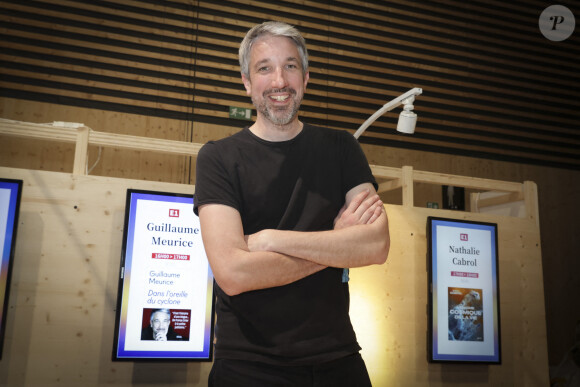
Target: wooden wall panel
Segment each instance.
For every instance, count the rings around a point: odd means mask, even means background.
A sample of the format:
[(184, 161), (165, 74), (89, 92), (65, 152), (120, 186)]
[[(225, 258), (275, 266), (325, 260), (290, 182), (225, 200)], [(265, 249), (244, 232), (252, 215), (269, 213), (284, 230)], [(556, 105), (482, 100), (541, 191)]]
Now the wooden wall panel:
[[(186, 193), (194, 191), (193, 185), (144, 181), (0, 167), (0, 176), (23, 180), (24, 184), (12, 278), (3, 357), (0, 363), (0, 385), (15, 386), (200, 386), (206, 386), (211, 363), (147, 362), (113, 362), (111, 358), (114, 336), (114, 319), (121, 254), (126, 188)], [(509, 385), (514, 386), (548, 385), (548, 367), (539, 232), (534, 220), (479, 214), (461, 213), (465, 218), (499, 223), (500, 291), (503, 364), (498, 366), (441, 365), (429, 364), (426, 359), (427, 301), (426, 244), (426, 217), (432, 215), (454, 217), (453, 212), (387, 205), (386, 210), (391, 219), (392, 249), (387, 264), (351, 270), (351, 316), (373, 383), (378, 387), (393, 385), (432, 386), (458, 385), (483, 386)]]
[(0, 364), (0, 386), (57, 386), (144, 385), (155, 386), (184, 385), (205, 386), (209, 369), (208, 363), (155, 363), (111, 362), (116, 302), (122, 240), (126, 189), (131, 188), (184, 193), (192, 193), (194, 187), (190, 185), (99, 177), (74, 176), (67, 173), (13, 169), (0, 167), (0, 176), (22, 179), (24, 183), (12, 279), (3, 358)]
[[(32, 122), (49, 123), (61, 120), (65, 117), (70, 122), (78, 122), (100, 131), (132, 134), (146, 132), (151, 138), (171, 138), (180, 137), (186, 129), (184, 121), (140, 115), (130, 115), (101, 110), (85, 109), (78, 107), (23, 100), (0, 100), (0, 115), (4, 118)], [(190, 183), (190, 173), (192, 162), (191, 158), (153, 153), (149, 153), (108, 148), (89, 147), (88, 169), (92, 175), (139, 179), (158, 181)], [(74, 145), (50, 141), (30, 140), (0, 136), (0, 165), (13, 167), (64, 172), (72, 172), (74, 153)]]
[[(532, 386), (549, 384), (546, 365), (547, 353), (542, 347), (546, 341), (544, 323), (537, 323), (545, 317), (542, 305), (543, 287), (539, 282), (532, 285), (531, 281), (542, 274), (539, 232), (532, 221), (501, 217), (489, 217), (479, 214), (462, 214), (461, 218), (498, 222), (500, 231), (498, 239), (500, 291), (500, 308), (502, 336), (502, 366), (427, 364), (427, 270), (426, 217), (434, 214), (434, 210), (389, 205), (385, 207), (392, 225), (390, 229), (392, 241), (390, 256), (385, 265), (353, 269), (351, 277), (351, 317), (362, 347), (362, 354), (370, 370), (374, 386), (439, 386), (454, 385), (485, 386), (508, 385)], [(438, 211), (436, 216), (457, 217), (453, 211)]]
[[(290, 0), (273, 3), (267, 1), (137, 0), (87, 2), (82, 0), (3, 0), (0, 4), (0, 117), (31, 122), (71, 121), (84, 123), (96, 130), (203, 143), (234, 133), (249, 122), (228, 118), (228, 106), (252, 107), (238, 76), (237, 47), (247, 29), (262, 20), (277, 19), (295, 23), (307, 37), (311, 58), (311, 79), (303, 108), (304, 121), (353, 131), (384, 103), (415, 85), (425, 90), (415, 103), (419, 119), (415, 136), (398, 135), (394, 130), (398, 110), (387, 114), (372, 125), (360, 140), (371, 164), (399, 167), (407, 164), (424, 170), (515, 181), (536, 180), (540, 194), (546, 286), (551, 363), (557, 364), (572, 344), (569, 338), (578, 317), (563, 300), (580, 291), (576, 256), (580, 246), (574, 233), (579, 212), (574, 198), (578, 196), (580, 87), (577, 66), (579, 58), (578, 30), (568, 40), (558, 43), (546, 40), (538, 30), (538, 15), (548, 5), (540, 1), (396, 1), (373, 2), (353, 0), (314, 1)], [(184, 183), (194, 183), (195, 159), (106, 150), (93, 171), (94, 175)], [(0, 137), (0, 165), (5, 166), (67, 172), (72, 168), (72, 147)], [(424, 206), (426, 201), (440, 201), (438, 186), (416, 189), (415, 205)], [(99, 149), (90, 149), (89, 163), (96, 161)], [(576, 3), (566, 0), (559, 2), (576, 12)], [(400, 197), (396, 192), (387, 202), (397, 204)], [(571, 309), (580, 310), (577, 301)]]
[[(580, 262), (577, 258), (580, 245), (576, 225), (580, 216), (580, 208), (577, 204), (580, 190), (580, 171), (575, 171), (485, 159), (474, 159), (468, 156), (446, 155), (397, 148), (368, 145), (365, 149), (369, 162), (399, 168), (406, 165), (412, 165), (414, 169), (509, 181), (533, 180), (538, 187), (541, 240), (549, 350), (550, 366), (556, 366), (561, 362), (575, 342), (575, 335), (580, 315), (580, 301), (568, 295), (580, 293)], [(442, 207), (441, 186), (427, 184), (415, 185), (415, 206), (426, 207), (428, 202), (437, 202)], [(383, 198), (387, 203), (400, 204), (401, 191), (391, 191)], [(469, 199), (466, 190), (466, 206)]]
[(277, 2), (236, 0), (216, 2), (196, 0), (149, 1), (145, 0), (87, 2), (78, 0), (46, 0), (30, 2), (3, 1), (2, 12), (0, 71), (0, 96), (181, 120), (187, 123), (181, 133), (175, 135), (181, 140), (195, 137), (195, 124), (215, 125), (219, 139), (224, 127), (239, 129), (248, 122), (228, 118), (229, 106), (252, 107), (239, 79), (237, 48), (245, 32), (256, 23), (273, 18), (297, 25), (307, 38), (311, 59), (311, 83), (301, 111), (304, 121), (353, 131), (383, 104), (414, 86), (425, 90), (415, 103), (420, 119), (413, 137), (395, 133), (396, 111), (377, 120), (359, 140), (363, 143), (575, 169), (580, 167), (579, 102), (580, 78), (574, 64), (580, 56), (577, 34), (562, 43), (551, 42), (540, 33), (537, 20), (545, 4), (539, 1), (507, 4), (498, 0), (462, 3), (440, 0), (436, 2), (288, 1)]

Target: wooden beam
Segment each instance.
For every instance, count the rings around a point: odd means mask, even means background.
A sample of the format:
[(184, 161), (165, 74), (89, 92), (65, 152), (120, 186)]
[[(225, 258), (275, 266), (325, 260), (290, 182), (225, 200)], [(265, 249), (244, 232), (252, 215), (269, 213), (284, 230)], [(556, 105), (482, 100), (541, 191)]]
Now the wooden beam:
[(0, 119), (0, 134), (4, 135), (64, 142), (73, 143), (85, 137), (78, 137), (77, 129), (82, 128), (88, 128), (88, 145), (139, 150), (146, 150), (163, 153), (190, 156), (196, 156), (203, 144), (163, 139), (118, 134), (95, 131), (79, 123), (58, 122), (50, 124), (39, 124)]
[(377, 190), (377, 193), (380, 193), (389, 191), (397, 189), (402, 187), (402, 181), (399, 177), (398, 179), (391, 180), (384, 182), (380, 183)]
[(0, 134), (10, 136), (36, 139), (40, 139), (54, 141), (72, 143), (76, 142), (77, 138), (77, 133), (74, 128), (58, 127), (48, 124), (38, 124), (4, 119), (0, 119)]
[(190, 156), (196, 156), (203, 144), (183, 142), (181, 141), (134, 136), (92, 131), (89, 142), (91, 145), (109, 147), (128, 149), (146, 150), (163, 153)]
[[(94, 131), (83, 124), (66, 122), (56, 122), (49, 124), (39, 124), (0, 119), (0, 135), (4, 135), (64, 142), (76, 143), (75, 156), (73, 174), (86, 175), (86, 169), (89, 145), (95, 146), (148, 151), (192, 157), (196, 157), (203, 144), (155, 138), (127, 135)], [(402, 188), (402, 197), (403, 206), (414, 207), (414, 183), (422, 183), (457, 186), (478, 190), (504, 192), (507, 194), (494, 198), (477, 200), (475, 207), (483, 207), (525, 199), (527, 214), (539, 224), (537, 202), (537, 188), (533, 182), (525, 182), (525, 187), (520, 183), (421, 171), (416, 171), (410, 166), (405, 166), (398, 168), (370, 165), (371, 170), (376, 178), (386, 180), (379, 185), (378, 192), (383, 192)]]
[[(480, 199), (479, 194), (475, 193), (475, 205), (477, 209), (481, 208), (491, 206), (504, 204), (519, 201), (524, 199), (523, 190), (519, 192), (513, 192), (507, 193), (493, 197)], [(474, 195), (471, 199), (473, 200)]]
[(488, 179), (453, 175), (447, 174), (422, 171), (415, 171), (413, 175), (414, 182), (428, 183), (464, 187), (474, 189), (479, 189), (489, 191), (516, 192), (521, 192), (521, 183), (503, 181)]
[(402, 166), (402, 187), (403, 193), (402, 202), (403, 206), (408, 207), (414, 207), (414, 169), (410, 166)]
[(77, 128), (77, 137), (76, 141), (74, 161), (73, 166), (73, 174), (82, 175), (87, 175), (88, 150), (89, 138), (91, 129), (85, 126)]
[(400, 179), (402, 176), (402, 170), (399, 168), (390, 167), (374, 165), (370, 165), (371, 170), (375, 178)]
[(525, 181), (523, 184), (523, 190), (526, 215), (530, 219), (536, 220), (535, 221), (539, 231), (540, 228), (539, 213), (539, 207), (537, 187), (536, 183), (529, 181)]

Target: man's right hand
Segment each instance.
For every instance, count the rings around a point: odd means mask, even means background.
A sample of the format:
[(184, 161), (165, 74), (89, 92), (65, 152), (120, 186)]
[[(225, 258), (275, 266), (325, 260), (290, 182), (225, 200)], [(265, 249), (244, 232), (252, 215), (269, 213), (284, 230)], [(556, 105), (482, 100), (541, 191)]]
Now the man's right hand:
[(345, 203), (334, 220), (334, 229), (339, 229), (344, 228), (358, 224), (371, 224), (378, 218), (383, 210), (383, 204), (378, 194), (373, 194), (369, 197), (370, 191), (367, 189), (354, 196), (349, 205)]

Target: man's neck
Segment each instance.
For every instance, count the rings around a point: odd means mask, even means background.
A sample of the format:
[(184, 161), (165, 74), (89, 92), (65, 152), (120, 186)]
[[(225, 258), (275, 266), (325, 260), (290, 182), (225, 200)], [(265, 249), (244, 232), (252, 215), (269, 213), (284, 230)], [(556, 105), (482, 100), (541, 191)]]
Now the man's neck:
[(280, 142), (290, 140), (297, 136), (303, 130), (303, 123), (296, 118), (286, 125), (276, 125), (269, 121), (258, 117), (255, 123), (249, 128), (252, 133), (261, 139), (273, 142)]

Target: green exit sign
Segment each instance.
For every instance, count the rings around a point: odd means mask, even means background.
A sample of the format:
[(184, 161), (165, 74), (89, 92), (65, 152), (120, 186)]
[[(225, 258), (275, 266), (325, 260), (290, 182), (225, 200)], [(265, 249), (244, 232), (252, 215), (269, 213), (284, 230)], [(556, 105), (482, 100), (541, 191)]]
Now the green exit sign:
[(246, 120), (251, 120), (252, 118), (252, 109), (246, 108), (242, 108), (230, 106), (229, 109), (229, 116), (230, 118)]

